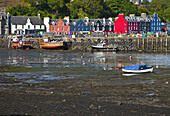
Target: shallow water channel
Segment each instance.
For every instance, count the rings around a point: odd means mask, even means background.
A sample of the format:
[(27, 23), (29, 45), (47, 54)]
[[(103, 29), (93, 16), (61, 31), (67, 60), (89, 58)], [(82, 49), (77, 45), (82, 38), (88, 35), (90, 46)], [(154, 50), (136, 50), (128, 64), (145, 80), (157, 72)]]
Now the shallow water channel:
[[(47, 50), (43, 51), (34, 50), (30, 50), (26, 51), (22, 50), (2, 49), (1, 47), (0, 52), (0, 91), (4, 91), (17, 86), (17, 89), (22, 89), (28, 85), (32, 85), (36, 84), (39, 86), (33, 89), (37, 91), (43, 90), (46, 91), (55, 91), (56, 93), (63, 94), (94, 94), (97, 96), (102, 96), (101, 100), (104, 99), (109, 99), (113, 100), (122, 99), (134, 100), (138, 99), (138, 103), (141, 100), (147, 100), (154, 99), (154, 102), (159, 102), (163, 99), (162, 101), (168, 103), (170, 98), (169, 92), (170, 68), (170, 53), (148, 53), (120, 52), (114, 53), (116, 52), (79, 52)], [(145, 74), (129, 75), (128, 74), (124, 75), (118, 67), (121, 66), (127, 66), (140, 63), (144, 63), (150, 66), (154, 66), (154, 72)], [(46, 85), (46, 83), (52, 83), (57, 83), (52, 85)], [(145, 83), (147, 86), (146, 88)], [(58, 88), (61, 87), (61, 89)], [(120, 88), (120, 90), (117, 89)]]

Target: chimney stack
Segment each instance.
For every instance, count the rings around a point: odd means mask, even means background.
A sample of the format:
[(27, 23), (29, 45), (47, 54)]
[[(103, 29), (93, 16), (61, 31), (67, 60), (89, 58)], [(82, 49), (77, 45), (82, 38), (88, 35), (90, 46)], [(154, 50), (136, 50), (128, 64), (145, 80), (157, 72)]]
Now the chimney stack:
[(41, 18), (40, 13), (38, 13), (38, 18)]

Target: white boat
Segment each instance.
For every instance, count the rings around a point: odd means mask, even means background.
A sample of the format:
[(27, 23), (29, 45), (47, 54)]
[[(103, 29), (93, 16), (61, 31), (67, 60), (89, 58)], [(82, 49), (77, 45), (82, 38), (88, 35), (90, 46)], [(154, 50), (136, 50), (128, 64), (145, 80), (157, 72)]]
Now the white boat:
[(112, 47), (105, 44), (107, 43), (100, 43), (95, 46), (90, 47), (92, 48), (92, 51), (118, 51), (118, 47)]
[(127, 66), (122, 68), (122, 71), (126, 73), (144, 73), (153, 72), (153, 67), (151, 66), (146, 66), (146, 64), (137, 64), (139, 65)]

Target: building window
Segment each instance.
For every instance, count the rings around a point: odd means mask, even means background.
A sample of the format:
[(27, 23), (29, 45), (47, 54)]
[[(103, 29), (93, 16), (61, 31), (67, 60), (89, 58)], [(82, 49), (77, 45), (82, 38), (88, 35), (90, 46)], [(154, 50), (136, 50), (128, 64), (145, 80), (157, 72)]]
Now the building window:
[(35, 24), (34, 26), (34, 30), (36, 28)]
[(66, 29), (68, 32), (68, 27)]
[(28, 25), (28, 29), (30, 29), (30, 25)]
[(55, 30), (54, 26), (53, 28), (53, 32)]
[(97, 31), (99, 31), (99, 27), (97, 27)]
[(62, 27), (62, 31), (64, 31), (64, 27)]
[(63, 22), (62, 25), (63, 27)]
[(59, 23), (56, 24), (59, 26)]
[(57, 31), (59, 31), (59, 27), (57, 27)]
[(126, 27), (123, 28), (126, 30)]
[(17, 29), (17, 25), (15, 25), (16, 30)]
[(24, 25), (22, 25), (22, 29), (24, 29)]
[(109, 31), (111, 31), (111, 27), (109, 27)]
[(126, 25), (126, 23), (123, 24)]
[(42, 28), (41, 24), (40, 26), (40, 30)]

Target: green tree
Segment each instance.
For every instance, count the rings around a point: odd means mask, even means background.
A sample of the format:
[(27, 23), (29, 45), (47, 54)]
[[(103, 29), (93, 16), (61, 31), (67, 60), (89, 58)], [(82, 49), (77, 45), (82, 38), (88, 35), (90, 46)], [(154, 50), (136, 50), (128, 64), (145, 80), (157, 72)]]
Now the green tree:
[(149, 5), (150, 3), (149, 4), (148, 0), (143, 0), (143, 3), (141, 4), (145, 5)]
[[(102, 3), (103, 5), (103, 0), (73, 0), (72, 2), (68, 3), (67, 2), (67, 6), (70, 11), (70, 17), (73, 18), (82, 18), (82, 16), (86, 16), (85, 15), (90, 18), (96, 18), (103, 17), (103, 8)], [(82, 15), (79, 14), (83, 13), (82, 14)]]
[(138, 9), (137, 5), (136, 5), (132, 3), (128, 1), (130, 0), (110, 0), (106, 1), (106, 2), (108, 6), (111, 10), (112, 12), (114, 17), (118, 16), (119, 13), (125, 13), (123, 14), (128, 15), (132, 13), (138, 15), (139, 13), (138, 14)]
[(165, 12), (165, 20), (168, 22), (170, 22), (170, 7), (166, 9)]
[(154, 13), (158, 13), (158, 14), (162, 21), (166, 21), (169, 17), (168, 16), (170, 15), (166, 14), (169, 12), (167, 10), (170, 6), (170, 0), (152, 0), (151, 4), (150, 2), (151, 11)]
[(38, 10), (34, 8), (33, 8), (30, 6), (26, 6), (16, 5), (15, 7), (11, 7), (5, 10), (10, 13), (11, 16), (33, 16), (31, 15), (35, 16), (36, 15), (37, 17), (37, 12)]

